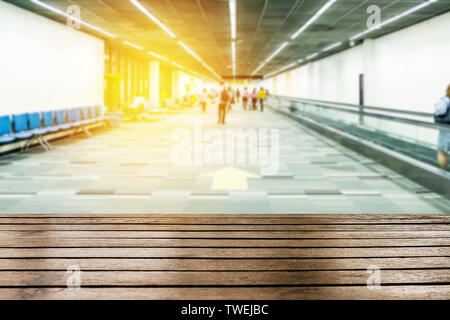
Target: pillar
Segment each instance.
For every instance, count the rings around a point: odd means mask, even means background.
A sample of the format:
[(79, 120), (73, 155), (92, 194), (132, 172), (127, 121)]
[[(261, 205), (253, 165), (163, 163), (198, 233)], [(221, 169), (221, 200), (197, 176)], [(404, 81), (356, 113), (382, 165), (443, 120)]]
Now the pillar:
[(150, 108), (158, 108), (159, 106), (159, 100), (160, 96), (159, 87), (159, 62), (157, 61), (150, 61), (149, 68), (149, 94)]
[(177, 69), (173, 68), (172, 71), (172, 102), (174, 103), (176, 99), (179, 99), (180, 97), (179, 84), (179, 72)]

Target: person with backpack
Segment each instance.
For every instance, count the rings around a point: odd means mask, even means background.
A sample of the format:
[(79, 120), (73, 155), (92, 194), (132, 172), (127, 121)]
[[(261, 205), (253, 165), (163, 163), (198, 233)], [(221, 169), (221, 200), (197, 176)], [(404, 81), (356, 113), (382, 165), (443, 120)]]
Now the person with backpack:
[(221, 86), (221, 90), (219, 95), (218, 114), (218, 124), (225, 124), (226, 115), (228, 106), (231, 98), (225, 85), (222, 81)]
[(243, 110), (246, 110), (247, 108), (248, 98), (249, 96), (248, 89), (249, 88), (245, 87), (242, 94), (242, 102)]
[[(437, 158), (439, 166), (444, 170), (447, 170), (448, 164), (448, 154), (450, 150), (450, 131), (444, 130), (440, 130), (438, 140), (438, 151)], [(436, 123), (450, 125), (450, 84), (449, 84), (446, 91), (446, 96), (442, 97), (438, 106), (434, 114), (434, 118)]]

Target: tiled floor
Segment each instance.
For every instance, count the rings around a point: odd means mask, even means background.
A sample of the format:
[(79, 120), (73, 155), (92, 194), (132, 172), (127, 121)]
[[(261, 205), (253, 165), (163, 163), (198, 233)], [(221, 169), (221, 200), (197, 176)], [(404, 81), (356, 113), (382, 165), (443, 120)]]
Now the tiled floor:
[[(303, 127), (299, 124), (269, 111), (265, 113), (235, 110), (228, 115), (227, 124), (224, 128), (216, 124), (216, 107), (211, 106), (205, 115), (196, 108), (160, 121), (124, 124), (118, 129), (97, 131), (91, 139), (83, 135), (54, 142), (55, 148), (48, 153), (36, 148), (27, 153), (13, 153), (0, 156), (0, 212), (7, 213), (351, 213), (450, 213), (450, 201), (437, 195), (358, 154)], [(213, 190), (211, 174), (230, 165), (192, 165), (176, 166), (172, 160), (172, 152), (177, 142), (171, 138), (175, 129), (184, 128), (193, 132), (195, 120), (201, 120), (203, 132), (209, 129), (249, 129), (274, 128), (280, 130), (279, 172), (275, 175), (265, 175), (260, 166), (243, 164), (230, 166), (258, 176), (248, 178), (248, 190)]]

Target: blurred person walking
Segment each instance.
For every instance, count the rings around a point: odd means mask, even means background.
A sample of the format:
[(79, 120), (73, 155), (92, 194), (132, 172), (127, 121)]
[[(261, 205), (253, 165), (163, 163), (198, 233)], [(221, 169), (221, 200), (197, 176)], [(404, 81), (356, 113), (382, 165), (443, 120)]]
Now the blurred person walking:
[(247, 109), (247, 105), (249, 98), (249, 94), (248, 89), (249, 88), (245, 87), (242, 94), (242, 102), (243, 110), (246, 110)]
[(239, 103), (240, 101), (241, 93), (239, 89), (240, 88), (237, 88), (236, 93), (236, 103)]
[(203, 114), (204, 113), (206, 112), (207, 100), (207, 96), (208, 96), (206, 88), (204, 88), (202, 92), (199, 95), (199, 100), (202, 110)]
[(226, 115), (228, 106), (230, 101), (230, 96), (225, 86), (225, 83), (221, 82), (221, 89), (219, 94), (218, 115), (218, 124), (225, 124)]
[(258, 92), (258, 97), (260, 105), (260, 111), (263, 112), (264, 110), (264, 100), (266, 96), (266, 92), (264, 91), (263, 87), (261, 87), (259, 93)]
[(228, 105), (228, 109), (226, 110), (231, 111), (233, 106), (235, 103), (235, 95), (231, 86), (229, 86), (228, 89), (228, 93), (230, 96), (230, 100)]
[(255, 88), (254, 88), (252, 92), (251, 98), (252, 100), (252, 110), (255, 111), (257, 110), (257, 105), (258, 95)]
[[(448, 154), (450, 150), (450, 130), (439, 129), (438, 146), (438, 151), (437, 158), (439, 166), (444, 170), (447, 170), (448, 164)], [(443, 125), (450, 125), (450, 84), (449, 84), (446, 91), (446, 96), (442, 97), (438, 106), (434, 114), (434, 118), (436, 123)]]

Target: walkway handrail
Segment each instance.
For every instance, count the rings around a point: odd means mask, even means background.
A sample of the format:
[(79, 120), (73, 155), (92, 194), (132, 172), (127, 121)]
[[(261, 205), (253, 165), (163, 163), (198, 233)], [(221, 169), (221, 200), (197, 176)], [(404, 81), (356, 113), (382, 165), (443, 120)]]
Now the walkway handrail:
[(361, 105), (346, 103), (330, 101), (311, 99), (300, 98), (287, 96), (273, 95), (276, 97), (280, 97), (286, 99), (303, 102), (321, 103), (328, 104), (339, 105), (359, 109), (361, 108), (366, 109), (386, 112), (393, 113), (398, 113), (408, 115), (419, 116), (424, 117), (433, 118), (433, 113), (430, 113), (411, 111), (381, 107), (377, 107), (373, 106)]
[[(292, 97), (278, 96), (272, 95), (273, 98), (304, 103), (315, 106), (350, 113), (377, 118), (394, 121), (407, 124), (415, 125), (432, 129), (450, 131), (450, 125), (429, 122), (406, 118), (399, 117), (388, 115), (369, 112), (365, 112), (364, 109), (376, 110), (395, 113), (403, 113), (401, 114), (420, 116), (433, 118), (433, 114), (424, 113), (408, 111), (404, 111), (396, 109), (392, 109), (376, 107), (369, 107), (361, 105), (356, 105), (323, 101), (318, 100), (306, 99)], [(346, 106), (355, 107), (359, 110), (352, 110), (341, 107), (339, 105)], [(339, 106), (330, 106), (326, 104), (338, 105)]]

